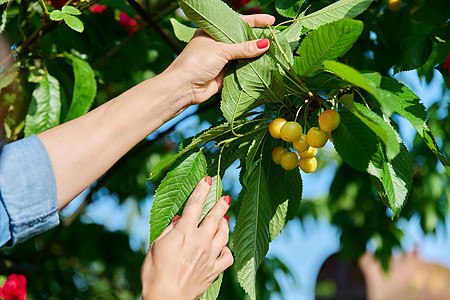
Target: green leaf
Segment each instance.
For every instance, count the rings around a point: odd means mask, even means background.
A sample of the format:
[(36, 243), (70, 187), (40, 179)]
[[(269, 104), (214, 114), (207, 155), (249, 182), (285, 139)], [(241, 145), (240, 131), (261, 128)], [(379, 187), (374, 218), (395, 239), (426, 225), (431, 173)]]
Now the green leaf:
[(173, 170), (168, 173), (155, 192), (151, 211), (150, 222), (150, 244), (162, 233), (162, 231), (166, 228), (170, 221), (184, 204), (198, 183), (206, 174), (206, 161), (203, 153), (200, 151), (194, 153), (189, 156)]
[(348, 109), (344, 107), (339, 112), (341, 120), (340, 124), (332, 133), (335, 149), (344, 161), (349, 165), (357, 170), (369, 173), (374, 173), (374, 170), (380, 168), (384, 159), (381, 143), (373, 131), (359, 119), (351, 113)]
[[(231, 124), (226, 122), (218, 125), (214, 127), (209, 128), (195, 135), (182, 149), (182, 153), (184, 153), (207, 142), (215, 139), (224, 134), (231, 133), (232, 129), (231, 128)], [(236, 126), (235, 129), (239, 128), (243, 126), (243, 121), (239, 121), (234, 124)]]
[(246, 112), (260, 105), (260, 103), (254, 98), (248, 95), (239, 84), (235, 71), (231, 68), (225, 77), (224, 76), (222, 95), (222, 99), (220, 108), (226, 120), (231, 123), (236, 119)]
[[(239, 60), (236, 69), (236, 74), (239, 84), (248, 95), (264, 103), (275, 102), (280, 101), (284, 98), (285, 90), (282, 77), (277, 63), (266, 53), (263, 55), (253, 59)], [(271, 43), (271, 48), (276, 46), (272, 41)]]
[(249, 40), (249, 32), (251, 32), (250, 26), (239, 17), (239, 14), (234, 11), (226, 4), (220, 0), (179, 0), (178, 3), (187, 17), (201, 28), (208, 34), (216, 40), (225, 43), (239, 43)]
[[(341, 63), (334, 61), (323, 61), (324, 68), (330, 71), (334, 74), (340, 77), (354, 85), (362, 88), (374, 96), (376, 100), (380, 103), (386, 116), (389, 117), (398, 109), (399, 104), (393, 95), (377, 88), (377, 83), (372, 79), (369, 80), (366, 76), (362, 74), (355, 69), (351, 67)], [(381, 80), (381, 75), (379, 80)]]
[(379, 178), (384, 188), (384, 191), (378, 191), (382, 197), (385, 196), (389, 202), (389, 205), (394, 214), (400, 211), (406, 202), (407, 197), (411, 188), (413, 175), (412, 160), (405, 146), (401, 144), (400, 153), (397, 157), (393, 159), (391, 163), (384, 161), (384, 163), (381, 172), (381, 178)]
[(351, 104), (346, 104), (346, 106), (349, 110), (369, 127), (381, 140), (384, 143), (386, 155), (389, 160), (393, 159), (400, 152), (399, 145), (399, 141), (400, 139), (397, 133), (387, 121), (365, 106), (359, 103), (355, 102)]
[(427, 113), (424, 105), (420, 102), (420, 98), (416, 94), (403, 84), (394, 79), (386, 77), (382, 77), (376, 73), (374, 74), (364, 74), (365, 80), (372, 80), (373, 84), (385, 91), (392, 94), (392, 97), (398, 102), (398, 106), (396, 110), (397, 113), (406, 119), (411, 123), (430, 149), (441, 162), (449, 176), (450, 174), (450, 161), (442, 155), (430, 130), (426, 123), (427, 117)]
[(348, 82), (332, 74), (328, 73), (321, 73), (317, 75), (312, 77), (307, 77), (305, 78), (306, 86), (307, 86), (312, 90), (316, 90), (327, 91), (331, 92), (332, 90), (343, 89), (347, 87), (348, 87)]
[(61, 11), (64, 13), (71, 15), (80, 15), (81, 13), (78, 9), (72, 6), (63, 6)]
[[(217, 175), (212, 178), (212, 184), (211, 189), (206, 199), (204, 207), (200, 219), (200, 223), (207, 214), (212, 208), (220, 198), (223, 194), (223, 189), (221, 181), (220, 176)], [(223, 273), (221, 273), (210, 286), (204, 294), (200, 298), (200, 300), (216, 300), (219, 294), (223, 276)]]
[[(443, 164), (448, 174), (450, 174), (450, 161), (442, 155), (430, 131), (425, 122), (427, 117), (425, 109), (421, 103), (419, 98), (410, 90), (405, 86), (399, 83), (395, 80), (384, 77), (377, 73), (371, 73), (361, 74), (356, 70), (346, 65), (333, 61), (325, 61), (323, 64), (325, 68), (349, 82), (364, 89), (373, 95), (383, 108), (383, 112), (389, 117), (393, 113), (398, 113), (410, 121), (430, 149)], [(394, 148), (388, 158), (392, 158), (392, 156), (396, 151)], [(391, 136), (390, 140), (394, 139)]]
[(340, 111), (341, 121), (339, 126), (333, 133), (334, 144), (337, 151), (344, 161), (352, 167), (360, 171), (364, 171), (373, 176), (374, 185), (385, 203), (396, 213), (403, 207), (410, 189), (412, 181), (412, 163), (408, 152), (403, 144), (400, 144), (400, 153), (390, 162), (387, 161), (382, 150), (381, 144), (377, 138), (366, 125), (353, 115), (345, 108)]
[(185, 25), (181, 23), (174, 18), (170, 18), (170, 21), (173, 27), (175, 35), (179, 40), (188, 43), (193, 37), (195, 33), (196, 29)]
[(291, 48), (291, 50), (293, 50), (297, 47), (300, 37), (302, 34), (304, 29), (301, 23), (299, 22), (294, 22), (288, 27), (282, 31)]
[(270, 203), (270, 199), (267, 184), (262, 166), (260, 164), (249, 177), (248, 184), (245, 188), (243, 200), (239, 212), (234, 230), (233, 248), (235, 256), (239, 283), (250, 296), (252, 300), (256, 299), (255, 284), (256, 271), (261, 263), (269, 248), (270, 237), (269, 228), (270, 221), (275, 213)]
[(303, 3), (306, 0), (276, 0), (275, 3), (275, 7), (278, 13), (283, 16), (289, 18), (295, 18), (299, 14), (300, 8)]
[[(222, 135), (231, 132), (231, 127), (230, 123), (224, 123), (219, 125), (205, 130), (199, 133), (192, 138), (186, 140), (186, 145), (181, 145), (180, 148), (179, 153), (169, 157), (159, 162), (154, 166), (152, 171), (150, 175), (150, 179), (153, 179), (158, 173), (172, 164), (180, 157), (189, 151), (209, 141), (213, 140)], [(234, 126), (237, 128), (242, 125), (242, 121), (237, 121)]]
[(345, 54), (352, 46), (356, 41), (361, 33), (363, 28), (363, 24), (361, 21), (353, 20), (342, 20), (319, 27), (317, 30), (312, 31), (302, 42), (297, 52), (298, 56), (295, 59), (294, 71), (299, 75), (304, 75), (313, 76), (322, 71), (320, 70), (311, 71), (311, 70), (322, 67), (322, 62), (326, 60), (333, 60)]
[(428, 25), (436, 25), (445, 23), (449, 19), (450, 11), (450, 7), (440, 0), (428, 0), (423, 2), (420, 8), (412, 15), (412, 19), (420, 23), (424, 23)]
[[(224, 176), (225, 171), (237, 160), (245, 161), (246, 155), (248, 151), (249, 146), (253, 139), (251, 135), (245, 135), (235, 140), (230, 142), (225, 145), (220, 158), (220, 176)], [(219, 155), (220, 151), (216, 151), (216, 152), (208, 156), (208, 173), (213, 173), (217, 171), (219, 160)], [(267, 130), (266, 127), (260, 130)]]
[(55, 10), (51, 12), (49, 16), (51, 20), (55, 21), (59, 21), (63, 19), (63, 18), (67, 15), (59, 10)]
[(174, 154), (176, 155), (169, 156), (155, 164), (150, 175), (150, 179), (152, 179), (164, 169), (165, 169), (169, 167), (179, 158), (179, 154)]
[(61, 104), (60, 99), (60, 86), (57, 79), (48, 74), (43, 74), (42, 78), (36, 87), (32, 94), (32, 98), (26, 118), (24, 131), (26, 137), (34, 135), (59, 125)]
[(0, 73), (0, 91), (4, 88), (11, 84), (17, 77), (18, 75), (18, 69), (16, 65), (13, 65), (6, 70), (8, 71), (2, 70)]
[[(263, 156), (267, 158), (263, 163), (265, 174), (267, 174), (267, 180), (271, 202), (276, 212), (270, 223), (271, 240), (273, 240), (279, 232), (284, 226), (286, 222), (293, 219), (296, 215), (301, 203), (303, 187), (302, 184), (302, 178), (300, 174), (299, 168), (294, 168), (293, 170), (289, 171), (284, 170), (281, 166), (277, 165), (271, 160), (272, 149), (278, 146), (283, 146), (282, 142), (271, 138), (266, 142)], [(287, 202), (287, 207), (285, 208)]]
[(74, 16), (70, 15), (66, 15), (64, 18), (65, 23), (72, 29), (80, 33), (84, 31), (84, 26), (81, 20)]
[(266, 5), (275, 1), (276, 0), (259, 0), (259, 2), (261, 6)]
[(222, 284), (223, 274), (224, 273), (221, 273), (210, 286), (207, 290), (199, 299), (200, 300), (216, 300), (219, 294), (221, 285)]
[(217, 176), (212, 177), (212, 182), (211, 189), (205, 201), (205, 203), (199, 222), (200, 223), (220, 198), (223, 194), (223, 188), (221, 180), (219, 175), (215, 175)]
[(247, 156), (245, 160), (245, 170), (247, 170), (245, 178), (243, 178), (245, 183), (247, 182), (248, 177), (251, 173), (252, 168), (251, 167), (265, 138), (267, 135), (268, 131), (261, 131), (257, 134), (256, 134), (254, 139), (250, 145), (249, 150), (248, 148)]
[(358, 15), (364, 11), (368, 8), (372, 1), (373, 0), (340, 0), (320, 10), (305, 16), (295, 19), (299, 22), (305, 27), (309, 29), (316, 29), (325, 24), (333, 22), (342, 19), (351, 19)]
[(9, 2), (9, 0), (0, 0), (0, 5), (5, 4)]
[(95, 98), (97, 89), (94, 70), (92, 68), (89, 63), (79, 58), (72, 55), (66, 55), (71, 59), (73, 63), (73, 69), (75, 78), (73, 96), (71, 104), (68, 112), (65, 118), (65, 122), (69, 121), (78, 117), (88, 112)]
[[(289, 45), (282, 32), (276, 32), (275, 35), (279, 44), (282, 49), (282, 52), (274, 41), (271, 41), (271, 45), (269, 51), (258, 58), (244, 60), (239, 60), (236, 69), (237, 80), (244, 91), (249, 96), (258, 100), (258, 104), (281, 101), (284, 97), (285, 89), (282, 76), (283, 71), (276, 61), (275, 57), (289, 69), (292, 62), (292, 53)], [(268, 29), (263, 30), (256, 28), (253, 35), (258, 39), (267, 38), (273, 40), (273, 36)], [(289, 65), (283, 55), (283, 53), (289, 60)]]
[[(286, 67), (286, 57), (289, 61), (289, 64), (293, 64), (294, 60), (293, 59), (293, 54), (289, 42), (286, 37), (284, 31), (283, 32), (276, 30), (273, 31), (273, 34), (270, 29), (264, 28), (253, 28), (254, 36), (259, 39), (267, 38), (272, 41), (269, 49), (267, 53), (270, 58), (274, 59), (276, 56)], [(282, 73), (284, 72), (280, 65), (280, 70)], [(275, 38), (278, 43), (280, 47), (275, 43)]]
[(402, 41), (400, 46), (402, 51), (400, 60), (398, 64), (394, 67), (394, 72), (397, 73), (402, 71), (406, 71), (416, 69), (420, 67), (426, 63), (432, 51), (432, 42), (427, 34), (415, 34), (409, 36)]
[[(201, 214), (199, 223), (201, 222), (216, 203), (222, 197), (223, 193), (222, 181), (220, 180), (220, 176), (217, 175), (212, 178), (211, 190), (206, 198), (205, 205)], [(220, 289), (221, 284), (222, 286), (222, 281), (223, 273), (220, 274), (209, 287), (206, 291), (200, 298), (200, 300), (216, 300), (219, 295)]]

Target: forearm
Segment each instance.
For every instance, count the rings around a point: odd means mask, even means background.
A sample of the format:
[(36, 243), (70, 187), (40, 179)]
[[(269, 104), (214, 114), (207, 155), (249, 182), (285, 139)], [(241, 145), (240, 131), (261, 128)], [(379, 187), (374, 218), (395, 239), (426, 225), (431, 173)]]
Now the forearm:
[(180, 112), (186, 105), (189, 91), (178, 81), (173, 79), (170, 74), (163, 74), (140, 84), (101, 106), (81, 117), (37, 135), (45, 146), (52, 162), (56, 180), (59, 208), (63, 208), (75, 197), (94, 182), (119, 159), (135, 145), (160, 126)]

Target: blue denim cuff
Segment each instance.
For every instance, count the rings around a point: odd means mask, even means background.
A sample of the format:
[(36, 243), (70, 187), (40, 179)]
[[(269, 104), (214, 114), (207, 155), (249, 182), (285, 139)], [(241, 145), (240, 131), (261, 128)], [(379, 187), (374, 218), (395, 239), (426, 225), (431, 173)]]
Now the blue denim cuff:
[(0, 198), (0, 247), (1, 247), (10, 241), (11, 237), (10, 226), (10, 220), (5, 207), (3, 203), (3, 201), (1, 201), (1, 196)]
[[(9, 216), (9, 226), (11, 238), (8, 245), (10, 246), (25, 240), (35, 235), (48, 230), (58, 225), (59, 221), (56, 184), (52, 165), (47, 152), (44, 146), (37, 136), (33, 136), (7, 145), (3, 148), (0, 159), (0, 198), (4, 205)], [(3, 228), (3, 220), (0, 223)]]

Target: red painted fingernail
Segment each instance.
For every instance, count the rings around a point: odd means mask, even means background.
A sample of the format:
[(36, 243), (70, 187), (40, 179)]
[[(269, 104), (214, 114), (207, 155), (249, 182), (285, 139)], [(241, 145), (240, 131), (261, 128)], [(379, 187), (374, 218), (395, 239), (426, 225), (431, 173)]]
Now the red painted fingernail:
[(181, 216), (175, 215), (171, 222), (172, 223), (176, 222), (180, 217)]
[(224, 198), (225, 202), (229, 205), (231, 204), (231, 197), (229, 196), (225, 196)]
[(256, 42), (256, 44), (259, 49), (263, 49), (267, 47), (269, 45), (269, 41), (266, 37), (265, 39), (262, 39)]
[(224, 217), (227, 221), (228, 223), (229, 221), (229, 216), (228, 215), (224, 215)]
[(212, 183), (212, 178), (210, 176), (206, 176), (208, 177), (205, 177), (204, 181), (210, 185), (211, 187)]

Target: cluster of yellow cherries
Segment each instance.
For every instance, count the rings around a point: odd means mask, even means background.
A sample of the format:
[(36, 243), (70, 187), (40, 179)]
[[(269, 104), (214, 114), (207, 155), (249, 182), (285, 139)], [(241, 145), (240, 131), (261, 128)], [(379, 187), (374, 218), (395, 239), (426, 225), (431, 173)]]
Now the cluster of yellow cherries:
[(322, 148), (326, 144), (329, 138), (332, 142), (331, 135), (331, 131), (337, 128), (340, 122), (340, 118), (339, 113), (335, 110), (329, 109), (320, 114), (319, 119), (319, 124), (320, 128), (316, 127), (310, 128), (307, 134), (303, 133), (301, 125), (294, 121), (287, 121), (282, 118), (275, 118), (269, 125), (269, 132), (271, 136), (277, 139), (281, 138), (285, 141), (293, 143), (293, 147), (297, 152), (300, 157), (300, 160), (295, 152), (291, 152), (287, 149), (282, 147), (275, 147), (272, 152), (272, 159), (274, 163), (280, 165), (287, 171), (291, 170), (298, 166), (304, 173), (313, 173), (317, 167), (317, 161), (315, 157), (318, 152), (318, 148)]

